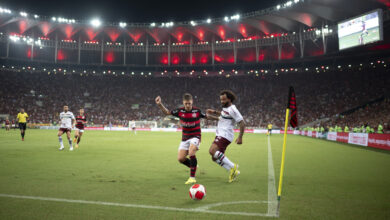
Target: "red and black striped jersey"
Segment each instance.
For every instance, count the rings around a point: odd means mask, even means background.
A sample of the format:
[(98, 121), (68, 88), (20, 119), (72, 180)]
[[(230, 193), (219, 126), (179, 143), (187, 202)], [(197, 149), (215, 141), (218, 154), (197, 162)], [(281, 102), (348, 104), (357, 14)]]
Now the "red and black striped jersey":
[(86, 121), (86, 116), (84, 115), (80, 115), (76, 116), (76, 128), (80, 129), (84, 129)]
[(9, 119), (8, 121), (7, 119), (5, 122), (6, 125), (9, 125), (10, 123)]
[(179, 118), (182, 126), (182, 141), (185, 141), (194, 137), (201, 139), (201, 133), (200, 120), (201, 118), (205, 118), (206, 116), (200, 109), (193, 107), (191, 111), (186, 111), (184, 107), (180, 107), (182, 108), (175, 109), (171, 111), (172, 115)]

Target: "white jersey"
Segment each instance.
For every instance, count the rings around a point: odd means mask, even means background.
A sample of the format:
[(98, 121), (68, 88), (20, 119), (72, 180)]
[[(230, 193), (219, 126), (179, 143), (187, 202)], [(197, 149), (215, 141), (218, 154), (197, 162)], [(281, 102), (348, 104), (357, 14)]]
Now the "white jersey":
[(72, 112), (68, 111), (66, 112), (61, 112), (60, 115), (61, 125), (60, 123), (60, 128), (70, 128), (71, 130), (72, 126), (72, 119), (75, 120), (75, 118)]
[(232, 142), (234, 138), (234, 130), (235, 125), (243, 120), (243, 118), (241, 114), (238, 110), (235, 105), (232, 104), (231, 106), (222, 109), (221, 114), (219, 118), (218, 124), (216, 132), (216, 136), (220, 136)]

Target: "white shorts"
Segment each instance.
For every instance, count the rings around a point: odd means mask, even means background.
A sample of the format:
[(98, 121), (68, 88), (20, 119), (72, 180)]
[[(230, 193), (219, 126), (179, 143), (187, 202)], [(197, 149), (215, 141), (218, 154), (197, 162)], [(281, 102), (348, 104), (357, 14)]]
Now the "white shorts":
[(194, 137), (194, 138), (189, 139), (185, 141), (183, 141), (181, 142), (178, 150), (189, 150), (189, 148), (191, 144), (196, 146), (198, 150), (199, 148), (200, 142), (199, 138)]
[(83, 133), (85, 131), (82, 129), (75, 128), (75, 131), (80, 131), (78, 132)]

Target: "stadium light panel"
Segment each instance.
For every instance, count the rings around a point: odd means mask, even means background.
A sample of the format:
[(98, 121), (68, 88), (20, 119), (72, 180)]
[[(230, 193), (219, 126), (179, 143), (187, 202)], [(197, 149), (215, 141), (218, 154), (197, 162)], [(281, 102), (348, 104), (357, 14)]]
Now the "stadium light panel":
[(196, 22), (192, 21), (189, 23), (193, 26), (196, 26), (197, 25)]
[(27, 17), (29, 15), (25, 12), (20, 12), (20, 15), (23, 17)]
[(229, 17), (225, 16), (224, 19), (224, 21), (228, 22), (229, 21)]
[(239, 20), (240, 19), (240, 15), (238, 14), (235, 15), (230, 17), (231, 20)]
[(96, 19), (92, 19), (90, 23), (93, 27), (99, 27), (101, 25), (101, 21), (100, 20), (95, 18)]
[(154, 22), (150, 24), (151, 27), (155, 27), (156, 26), (156, 22), (155, 24)]
[(4, 8), (0, 8), (0, 13), (12, 14), (10, 13), (12, 13), (11, 10)]
[(207, 23), (211, 23), (211, 19), (209, 17), (206, 21)]
[(124, 22), (120, 22), (119, 25), (121, 28), (125, 28), (127, 25), (128, 24)]

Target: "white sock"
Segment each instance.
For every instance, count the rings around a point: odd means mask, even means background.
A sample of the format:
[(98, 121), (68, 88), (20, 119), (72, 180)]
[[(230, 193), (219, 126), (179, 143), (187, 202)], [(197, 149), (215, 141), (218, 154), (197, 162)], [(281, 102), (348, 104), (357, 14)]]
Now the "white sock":
[(63, 148), (63, 143), (62, 136), (59, 136), (59, 139), (60, 147)]
[(227, 166), (229, 165), (222, 162), (222, 164), (220, 160), (215, 160), (217, 161), (213, 161), (215, 162), (224, 168), (228, 171), (230, 171), (230, 166)]
[(70, 147), (70, 148), (74, 147), (72, 145), (72, 140), (70, 139), (68, 139)]
[(234, 167), (234, 163), (231, 162), (222, 152), (218, 151), (217, 150), (215, 154), (214, 155), (215, 160), (216, 158), (216, 163), (217, 163), (223, 167), (227, 170), (229, 170)]

